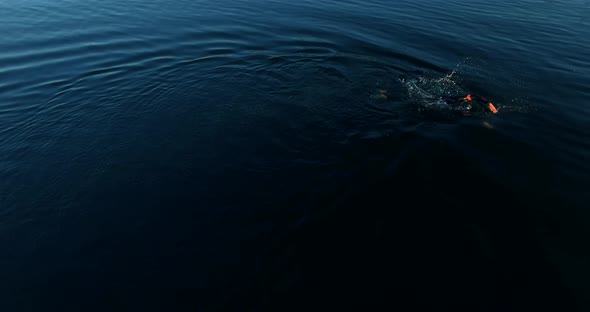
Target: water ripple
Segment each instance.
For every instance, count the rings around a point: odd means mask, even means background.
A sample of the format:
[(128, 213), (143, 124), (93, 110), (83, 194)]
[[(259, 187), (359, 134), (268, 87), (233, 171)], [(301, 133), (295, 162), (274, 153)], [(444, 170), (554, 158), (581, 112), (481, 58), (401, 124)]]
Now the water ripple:
[[(237, 271), (247, 286), (269, 284), (258, 277), (268, 252), (269, 233), (282, 232), (282, 224), (297, 224), (297, 229), (276, 239), (281, 250), (297, 250), (283, 238), (308, 230), (308, 222), (316, 222), (319, 239), (344, 234), (347, 253), (350, 241), (369, 242), (404, 223), (422, 226), (429, 217), (438, 232), (426, 232), (424, 242), (457, 227), (485, 224), (479, 231), (495, 231), (493, 252), (504, 268), (518, 271), (514, 276), (541, 276), (523, 267), (508, 268), (514, 252), (540, 244), (535, 219), (558, 220), (568, 213), (584, 216), (590, 172), (590, 108), (588, 3), (560, 0), (489, 1), (479, 0), (382, 1), (184, 0), (77, 1), (0, 0), (0, 134), (0, 247), (11, 251), (2, 259), (0, 275), (22, 302), (29, 302), (32, 311), (48, 307), (39, 297), (71, 303), (81, 297), (95, 304), (94, 293), (105, 298), (123, 298), (111, 292), (113, 287), (95, 281), (124, 281), (118, 286), (134, 289), (145, 280), (126, 277), (131, 263), (138, 277), (150, 271), (149, 282), (169, 285), (176, 299), (180, 293), (169, 268), (181, 268), (186, 284), (214, 285), (215, 297), (230, 305), (244, 300), (226, 300), (235, 293), (250, 294), (231, 280)], [(469, 93), (487, 96), (501, 107), (500, 114), (432, 118), (420, 112), (420, 105), (446, 95), (464, 95)], [(89, 281), (98, 288), (81, 294), (74, 290), (80, 280)], [(555, 235), (544, 243), (576, 241)], [(520, 290), (501, 291), (484, 296), (510, 296)], [(70, 282), (71, 289), (45, 287)], [(231, 295), (218, 291), (231, 283)], [(326, 258), (313, 254), (310, 263)], [(539, 301), (547, 296), (531, 291)], [(510, 271), (503, 271), (502, 278), (512, 277)]]

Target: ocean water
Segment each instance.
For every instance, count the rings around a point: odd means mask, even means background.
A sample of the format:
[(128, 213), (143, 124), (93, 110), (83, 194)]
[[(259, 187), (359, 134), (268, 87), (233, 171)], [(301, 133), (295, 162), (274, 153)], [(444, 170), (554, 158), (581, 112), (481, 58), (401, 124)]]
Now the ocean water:
[[(0, 197), (0, 311), (287, 311), (354, 309), (362, 311), (588, 311), (590, 307), (590, 189), (590, 0), (532, 0), (316, 1), (254, 0), (138, 1), (4, 0), (0, 2)], [(429, 108), (439, 97), (478, 94), (497, 104), (499, 113), (465, 116)]]

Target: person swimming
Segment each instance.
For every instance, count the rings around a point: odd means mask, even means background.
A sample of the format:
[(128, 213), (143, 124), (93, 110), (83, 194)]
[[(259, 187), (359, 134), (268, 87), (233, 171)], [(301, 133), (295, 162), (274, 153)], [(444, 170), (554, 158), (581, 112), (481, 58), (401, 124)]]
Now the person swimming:
[(437, 101), (428, 105), (427, 104), (427, 108), (432, 108), (436, 110), (447, 110), (458, 111), (468, 116), (471, 113), (490, 113), (495, 114), (499, 111), (494, 104), (485, 98), (480, 96), (476, 96), (469, 94), (464, 97), (460, 96), (448, 96), (442, 97)]

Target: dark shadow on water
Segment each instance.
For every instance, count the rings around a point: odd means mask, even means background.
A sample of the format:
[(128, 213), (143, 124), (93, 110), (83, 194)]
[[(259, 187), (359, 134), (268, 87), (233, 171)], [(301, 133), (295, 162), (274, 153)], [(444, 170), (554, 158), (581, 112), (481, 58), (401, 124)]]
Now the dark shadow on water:
[[(261, 282), (267, 305), (273, 310), (297, 310), (315, 308), (331, 309), (335, 308), (376, 309), (394, 308), (415, 310), (516, 311), (533, 306), (539, 309), (564, 308), (569, 301), (575, 307), (573, 299), (562, 287), (558, 277), (535, 242), (530, 240), (543, 217), (531, 209), (546, 197), (525, 198), (504, 187), (499, 181), (487, 181), (477, 174), (473, 162), (441, 145), (408, 135), (402, 140), (411, 145), (403, 158), (396, 160), (395, 170), (388, 169), (399, 150), (386, 139), (363, 143), (357, 150), (345, 155), (345, 162), (362, 164), (352, 180), (336, 179), (333, 188), (317, 196), (311, 205), (315, 208), (296, 231), (276, 241), (271, 256), (270, 271)], [(355, 153), (362, 150), (373, 157), (369, 160)], [(239, 296), (247, 302), (249, 298)]]

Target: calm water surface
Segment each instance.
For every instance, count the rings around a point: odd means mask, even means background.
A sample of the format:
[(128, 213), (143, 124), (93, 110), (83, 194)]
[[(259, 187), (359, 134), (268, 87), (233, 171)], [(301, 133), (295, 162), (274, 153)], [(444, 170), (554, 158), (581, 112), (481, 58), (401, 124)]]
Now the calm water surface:
[[(152, 310), (270, 311), (354, 308), (359, 310), (396, 309), (403, 311), (586, 311), (590, 310), (589, 192), (590, 168), (590, 1), (532, 0), (317, 1), (251, 0), (190, 1), (4, 0), (0, 2), (0, 208), (0, 310), (5, 311), (119, 311)], [(471, 93), (488, 97), (501, 108), (499, 114), (464, 117), (421, 110), (439, 96)]]

